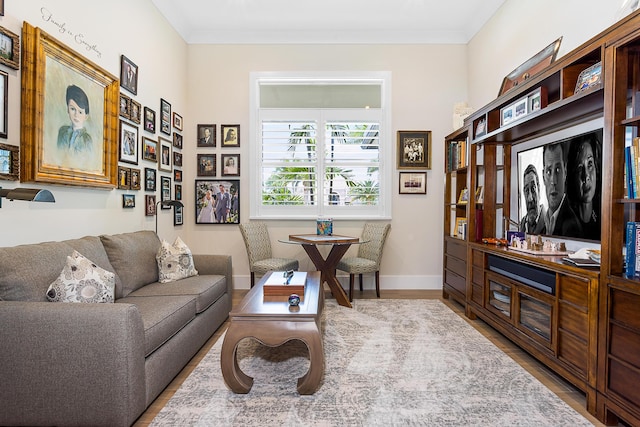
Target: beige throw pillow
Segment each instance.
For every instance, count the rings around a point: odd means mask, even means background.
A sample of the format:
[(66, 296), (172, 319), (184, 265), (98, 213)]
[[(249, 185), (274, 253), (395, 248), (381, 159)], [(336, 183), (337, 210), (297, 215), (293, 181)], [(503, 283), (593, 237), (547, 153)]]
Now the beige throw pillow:
[(103, 269), (76, 251), (74, 251), (71, 256), (67, 256), (66, 264), (59, 276), (49, 287), (46, 295), (48, 300), (52, 302), (109, 303), (114, 303), (115, 281), (115, 274)]
[(194, 266), (193, 257), (191, 252), (187, 245), (178, 236), (172, 246), (163, 240), (158, 253), (156, 257), (159, 271), (159, 283), (167, 283), (199, 274)]

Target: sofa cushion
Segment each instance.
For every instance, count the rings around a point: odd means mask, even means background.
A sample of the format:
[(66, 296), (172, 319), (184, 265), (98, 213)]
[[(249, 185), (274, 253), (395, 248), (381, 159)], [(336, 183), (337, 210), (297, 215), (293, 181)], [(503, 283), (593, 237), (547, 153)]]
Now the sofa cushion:
[(225, 294), (227, 285), (225, 276), (219, 275), (202, 275), (191, 277), (177, 281), (168, 283), (154, 283), (143, 287), (131, 293), (129, 296), (168, 296), (188, 295), (196, 297), (196, 312), (201, 313)]
[(130, 297), (130, 296), (116, 300), (116, 303), (126, 303), (136, 305), (143, 321), (145, 342), (145, 357), (149, 355), (154, 351), (161, 346), (192, 320), (193, 320), (196, 314), (195, 307), (195, 297), (191, 296), (160, 296)]
[[(59, 275), (66, 263), (66, 258), (76, 250), (104, 269), (111, 272), (115, 271), (108, 258), (100, 239), (95, 236), (88, 236), (78, 239), (56, 242), (47, 242), (10, 247), (0, 248), (0, 299), (8, 301), (40, 301), (47, 302), (46, 293), (49, 286)], [(121, 284), (120, 279), (116, 273), (116, 293)]]
[(67, 263), (58, 277), (49, 287), (47, 291), (47, 300), (54, 302), (114, 303), (115, 279), (115, 274), (99, 267), (95, 263), (74, 250), (73, 254), (67, 257)]
[(122, 281), (122, 293), (116, 293), (116, 299), (126, 296), (131, 292), (147, 284), (157, 282), (158, 278), (158, 269), (156, 261), (156, 255), (160, 246), (160, 242), (156, 234), (151, 231), (140, 231), (113, 235), (104, 235), (100, 236), (106, 252), (113, 267)]
[(172, 245), (163, 239), (160, 248), (156, 257), (158, 266), (160, 283), (167, 283), (199, 274), (195, 268), (192, 253), (186, 244), (178, 236)]

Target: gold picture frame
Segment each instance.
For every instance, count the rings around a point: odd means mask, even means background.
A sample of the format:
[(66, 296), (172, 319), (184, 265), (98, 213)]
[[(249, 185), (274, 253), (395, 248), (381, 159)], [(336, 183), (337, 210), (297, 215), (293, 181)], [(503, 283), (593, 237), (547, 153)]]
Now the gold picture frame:
[[(112, 189), (117, 185), (117, 166), (119, 123), (119, 84), (117, 78), (89, 60), (79, 55), (42, 30), (24, 22), (22, 35), (23, 49), (21, 128), (21, 149), (20, 180), (24, 182), (37, 182)], [(71, 138), (72, 130), (69, 112), (73, 103), (83, 114), (82, 137)]]

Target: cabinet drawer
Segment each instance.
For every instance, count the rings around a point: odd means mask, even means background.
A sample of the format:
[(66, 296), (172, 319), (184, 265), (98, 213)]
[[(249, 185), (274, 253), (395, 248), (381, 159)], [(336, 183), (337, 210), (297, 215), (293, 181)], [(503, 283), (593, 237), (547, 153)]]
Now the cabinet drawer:
[(611, 326), (610, 349), (610, 354), (620, 359), (637, 367), (640, 369), (640, 334), (634, 332), (623, 327), (613, 324)]
[(570, 332), (585, 341), (588, 341), (589, 332), (588, 317), (586, 313), (577, 309), (573, 306), (561, 302), (558, 306), (559, 311), (558, 322), (559, 328), (563, 329)]
[(484, 262), (484, 253), (479, 251), (473, 251), (472, 254), (472, 261), (474, 266), (477, 266), (483, 268), (485, 267)]
[(464, 278), (466, 277), (466, 262), (457, 258), (449, 256), (446, 256), (445, 264), (446, 262), (445, 268), (454, 272), (460, 276)]
[(608, 388), (612, 391), (620, 395), (624, 399), (632, 402), (636, 405), (640, 405), (640, 393), (637, 392), (637, 384), (640, 383), (640, 371), (626, 366), (616, 360), (610, 359)]
[(586, 377), (588, 362), (588, 354), (586, 342), (564, 331), (560, 330), (558, 333), (559, 346), (558, 347), (558, 357), (578, 369)]
[(445, 243), (446, 247), (445, 248), (445, 252), (447, 255), (451, 255), (460, 259), (465, 260), (467, 259), (466, 252), (467, 248), (465, 244), (458, 243), (448, 239)]
[(583, 279), (571, 276), (563, 275), (559, 275), (560, 288), (559, 295), (560, 299), (577, 305), (583, 307), (588, 307), (589, 280)]
[(445, 270), (445, 283), (464, 295), (466, 295), (466, 283), (465, 278), (458, 275), (448, 270)]
[(640, 295), (638, 295), (620, 290), (614, 289), (611, 292), (611, 312), (610, 317), (640, 331), (640, 316), (638, 316), (638, 309), (640, 306)]

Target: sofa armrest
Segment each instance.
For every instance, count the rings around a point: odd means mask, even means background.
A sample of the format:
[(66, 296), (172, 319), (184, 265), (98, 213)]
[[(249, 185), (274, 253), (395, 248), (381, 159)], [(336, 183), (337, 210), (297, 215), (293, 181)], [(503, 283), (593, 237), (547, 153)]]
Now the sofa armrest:
[(227, 292), (232, 295), (233, 286), (232, 281), (232, 257), (227, 255), (198, 255), (194, 254), (193, 257), (195, 267), (200, 275), (222, 275), (226, 276)]
[(144, 410), (146, 405), (144, 342), (143, 323), (137, 308), (130, 304), (98, 304), (31, 302), (13, 302), (0, 302), (0, 378), (0, 400), (3, 408), (0, 412), (0, 425), (131, 425)]

